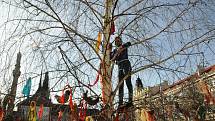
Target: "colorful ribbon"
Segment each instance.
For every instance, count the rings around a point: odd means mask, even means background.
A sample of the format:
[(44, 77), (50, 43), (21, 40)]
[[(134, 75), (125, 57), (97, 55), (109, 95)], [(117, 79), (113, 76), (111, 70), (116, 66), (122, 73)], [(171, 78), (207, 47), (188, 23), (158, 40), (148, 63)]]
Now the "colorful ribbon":
[(81, 121), (85, 121), (87, 109), (87, 103), (82, 102), (85, 100), (82, 100), (81, 103), (81, 107), (79, 115), (79, 120)]
[(58, 113), (58, 121), (61, 121), (63, 116), (63, 111), (60, 110)]
[(96, 79), (92, 85), (90, 84), (87, 86), (92, 87), (96, 84), (97, 84), (97, 83), (99, 79), (100, 71), (97, 73), (97, 75)]
[(115, 31), (115, 25), (113, 20), (111, 23), (111, 27), (110, 34), (113, 35)]
[(41, 104), (38, 112), (38, 116), (39, 120), (42, 120), (43, 112), (43, 108), (44, 108), (43, 104)]
[(97, 54), (98, 54), (100, 45), (101, 45), (101, 41), (102, 33), (100, 32), (99, 31), (98, 36), (95, 48)]
[(26, 84), (23, 89), (22, 92), (23, 95), (29, 97), (31, 88), (31, 83), (32, 81), (30, 76), (29, 78), (26, 83)]
[(62, 96), (60, 98), (60, 103), (63, 104), (65, 103), (64, 98), (65, 98), (64, 93), (64, 88), (62, 91)]
[(28, 117), (28, 121), (36, 121), (36, 102), (35, 101), (31, 101), (29, 109)]
[(69, 85), (70, 89), (70, 99), (69, 102), (70, 108), (72, 111), (74, 107), (72, 99), (72, 89)]
[(0, 108), (0, 121), (2, 121), (2, 120), (4, 116), (4, 112), (1, 106)]

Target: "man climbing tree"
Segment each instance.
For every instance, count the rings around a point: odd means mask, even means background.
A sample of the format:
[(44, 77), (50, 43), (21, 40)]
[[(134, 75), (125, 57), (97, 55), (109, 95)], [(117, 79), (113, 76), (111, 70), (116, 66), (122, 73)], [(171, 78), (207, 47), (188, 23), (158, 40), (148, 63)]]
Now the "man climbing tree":
[(116, 37), (115, 40), (115, 44), (117, 48), (112, 51), (114, 52), (111, 52), (111, 61), (115, 61), (118, 66), (118, 76), (119, 82), (117, 83), (121, 84), (119, 86), (119, 107), (121, 106), (123, 102), (123, 98), (124, 92), (123, 93), (124, 83), (124, 77), (126, 77), (126, 84), (128, 89), (129, 95), (129, 100), (127, 104), (129, 106), (131, 106), (132, 105), (133, 91), (131, 80), (130, 71), (131, 73), (131, 64), (129, 60), (128, 59), (128, 52), (127, 48), (132, 45), (130, 44), (132, 43), (128, 42), (124, 44), (122, 44), (122, 41), (120, 37)]

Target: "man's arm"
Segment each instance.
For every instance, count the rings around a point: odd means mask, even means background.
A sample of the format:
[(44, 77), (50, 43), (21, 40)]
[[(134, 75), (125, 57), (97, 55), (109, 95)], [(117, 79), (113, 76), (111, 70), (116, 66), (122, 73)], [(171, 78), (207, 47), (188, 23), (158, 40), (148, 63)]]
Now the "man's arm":
[(131, 46), (131, 44), (132, 43), (128, 42), (122, 45), (117, 49), (113, 49), (115, 50), (112, 52), (111, 51), (111, 56), (110, 57), (111, 61), (115, 61), (116, 59), (122, 51), (123, 51), (127, 48)]
[(122, 46), (126, 48), (130, 47), (131, 46), (131, 42), (128, 42), (122, 45)]
[(117, 50), (115, 48), (110, 54), (110, 60), (114, 61), (116, 57), (115, 58)]

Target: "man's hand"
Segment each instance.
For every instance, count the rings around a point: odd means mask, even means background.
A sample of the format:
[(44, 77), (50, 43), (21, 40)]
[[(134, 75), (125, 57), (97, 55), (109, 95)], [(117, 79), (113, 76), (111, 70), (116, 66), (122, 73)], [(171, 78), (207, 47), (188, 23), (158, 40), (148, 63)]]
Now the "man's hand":
[(120, 55), (121, 52), (124, 51), (125, 47), (121, 46), (117, 49), (117, 53), (116, 54)]
[(116, 60), (116, 59), (121, 53), (121, 52), (125, 50), (125, 47), (121, 46), (117, 49), (117, 50), (112, 59), (111, 60), (112, 62)]

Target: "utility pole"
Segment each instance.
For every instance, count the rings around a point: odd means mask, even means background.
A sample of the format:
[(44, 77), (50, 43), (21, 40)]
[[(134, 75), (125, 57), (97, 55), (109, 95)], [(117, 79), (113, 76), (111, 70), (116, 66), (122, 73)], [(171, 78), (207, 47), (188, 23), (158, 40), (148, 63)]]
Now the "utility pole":
[(110, 53), (111, 51), (109, 47), (110, 39), (111, 21), (111, 16), (113, 4), (113, 0), (106, 0), (105, 3), (105, 8), (104, 25), (103, 27), (104, 31), (104, 41), (103, 50), (103, 54), (102, 71), (101, 69), (102, 75), (102, 92), (103, 102), (106, 107), (108, 107), (110, 108), (107, 108), (107, 112), (104, 113), (108, 115), (106, 115), (109, 120), (111, 119), (111, 113), (113, 97), (111, 94), (112, 92), (111, 74), (111, 70)]
[[(18, 79), (21, 73), (20, 68), (21, 55), (20, 51), (17, 55), (16, 63), (15, 68), (13, 71), (13, 81), (11, 86), (11, 90), (10, 93), (5, 96), (3, 103), (3, 109), (6, 110), (6, 118), (10, 118), (13, 117), (13, 113), (14, 103), (16, 95), (17, 87)], [(7, 110), (6, 108), (7, 106)]]

